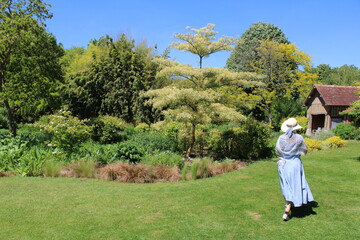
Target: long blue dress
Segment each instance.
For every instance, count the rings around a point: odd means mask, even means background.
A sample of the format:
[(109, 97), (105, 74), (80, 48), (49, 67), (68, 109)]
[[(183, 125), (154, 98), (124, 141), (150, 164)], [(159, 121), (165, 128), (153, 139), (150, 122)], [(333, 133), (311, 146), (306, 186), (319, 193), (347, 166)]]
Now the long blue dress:
[(300, 156), (305, 155), (307, 151), (307, 147), (302, 136), (294, 132), (288, 132), (281, 135), (278, 140), (276, 144), (276, 152), (280, 160), (278, 162), (278, 170), (280, 178), (280, 185), (282, 190), (282, 194), (286, 201), (292, 202), (295, 207), (299, 207), (309, 202), (314, 201), (314, 198), (305, 177), (305, 173)]

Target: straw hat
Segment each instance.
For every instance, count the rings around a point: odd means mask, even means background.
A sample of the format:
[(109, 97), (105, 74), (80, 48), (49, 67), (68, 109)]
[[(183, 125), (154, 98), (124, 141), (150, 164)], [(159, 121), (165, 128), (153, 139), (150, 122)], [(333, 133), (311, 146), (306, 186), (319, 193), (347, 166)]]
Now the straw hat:
[(298, 124), (296, 119), (294, 118), (290, 118), (283, 122), (283, 123), (281, 127), (281, 131), (284, 132), (285, 132), (291, 127), (293, 127), (293, 130), (301, 129), (302, 127)]

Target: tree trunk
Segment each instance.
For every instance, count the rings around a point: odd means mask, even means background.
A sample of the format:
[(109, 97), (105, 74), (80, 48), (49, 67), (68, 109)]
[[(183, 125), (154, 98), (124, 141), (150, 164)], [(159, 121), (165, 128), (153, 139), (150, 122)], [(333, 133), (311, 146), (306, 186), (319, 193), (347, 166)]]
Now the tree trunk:
[(202, 69), (202, 62), (203, 58), (204, 57), (200, 56), (200, 60), (199, 65), (200, 63), (200, 69)]
[(4, 103), (5, 107), (7, 111), (7, 115), (8, 123), (9, 130), (12, 136), (15, 137), (16, 137), (17, 133), (17, 125), (15, 119), (14, 113), (9, 104), (7, 100), (5, 100)]
[(273, 124), (273, 117), (271, 113), (271, 105), (269, 102), (267, 105), (266, 103), (265, 110), (266, 112), (268, 117), (270, 126), (274, 125)]
[(187, 151), (186, 156), (188, 158), (189, 158), (192, 152), (195, 142), (195, 136), (196, 124), (193, 123), (192, 125), (191, 134), (192, 134), (191, 136), (191, 140), (190, 145)]

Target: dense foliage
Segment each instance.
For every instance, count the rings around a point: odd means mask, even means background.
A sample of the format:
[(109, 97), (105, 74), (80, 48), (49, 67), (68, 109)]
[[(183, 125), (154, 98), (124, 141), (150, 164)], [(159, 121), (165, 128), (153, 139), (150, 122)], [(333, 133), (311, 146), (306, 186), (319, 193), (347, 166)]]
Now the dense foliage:
[[(116, 41), (108, 37), (103, 40), (104, 44), (99, 52), (94, 52), (94, 58), (84, 70), (73, 74), (69, 76), (66, 83), (63, 88), (64, 103), (66, 103), (71, 111), (82, 118), (96, 117), (100, 115), (109, 115), (118, 117), (124, 119), (127, 123), (144, 122), (153, 122), (155, 115), (150, 107), (144, 105), (145, 99), (140, 96), (140, 92), (148, 90), (155, 84), (154, 78), (156, 73), (156, 64), (150, 61), (151, 49), (142, 47), (136, 48), (133, 40), (128, 40), (124, 34)], [(71, 64), (76, 64), (76, 61)]]
[(227, 68), (237, 71), (253, 72), (252, 63), (258, 59), (257, 49), (260, 45), (260, 41), (268, 40), (280, 43), (288, 44), (290, 43), (281, 29), (274, 25), (269, 23), (259, 22), (251, 25), (242, 35), (230, 57), (227, 61)]
[[(229, 68), (202, 68), (203, 59), (218, 51), (233, 49), (234, 38), (224, 36), (217, 39), (213, 23), (199, 29), (189, 29), (191, 33), (174, 35), (181, 42), (174, 42), (171, 47), (194, 54), (200, 58), (200, 69), (171, 60), (168, 52), (156, 57), (155, 49), (143, 43), (137, 44), (124, 34), (115, 39), (105, 36), (90, 40), (88, 47), (75, 47), (65, 50), (57, 42), (55, 36), (46, 31), (44, 21), (52, 16), (44, 0), (22, 0), (12, 1), (0, 0), (0, 128), (9, 128), (11, 135), (1, 132), (0, 149), (0, 173), (28, 176), (55, 176), (94, 177), (98, 174), (105, 179), (132, 182), (175, 181), (208, 177), (237, 169), (239, 165), (234, 160), (256, 160), (273, 156), (274, 142), (271, 129), (278, 131), (283, 120), (293, 115), (304, 128), (307, 124), (302, 103), (310, 87), (318, 78), (321, 83), (355, 85), (360, 73), (356, 67), (348, 66), (332, 69), (327, 65), (321, 65), (312, 70), (310, 56), (291, 44), (279, 28), (272, 24), (256, 23), (243, 34), (227, 63)], [(316, 140), (308, 140), (311, 149), (344, 146), (343, 140), (323, 133), (328, 140), (321, 142), (320, 147)], [(351, 125), (338, 124), (335, 133), (345, 139), (358, 138), (359, 129)], [(347, 113), (358, 119), (358, 101)]]

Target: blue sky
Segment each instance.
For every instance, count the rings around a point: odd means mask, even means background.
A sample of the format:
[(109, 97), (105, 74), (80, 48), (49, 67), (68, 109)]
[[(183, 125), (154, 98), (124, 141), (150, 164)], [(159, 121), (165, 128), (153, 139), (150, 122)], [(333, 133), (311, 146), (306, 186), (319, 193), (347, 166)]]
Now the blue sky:
[[(152, 46), (157, 45), (160, 53), (172, 42), (177, 40), (172, 37), (177, 33), (187, 33), (186, 26), (198, 29), (205, 26), (209, 23), (213, 23), (219, 36), (223, 35), (235, 37), (239, 37), (253, 24), (257, 22), (264, 22), (276, 25), (285, 33), (286, 37), (302, 51), (312, 56), (313, 66), (321, 64), (328, 64), (332, 67), (339, 67), (345, 64), (352, 65), (360, 68), (360, 0), (228, 0), (184, 0), (180, 1), (162, 0), (45, 0), (52, 5), (51, 11), (55, 16), (46, 22), (48, 31), (55, 35), (58, 41), (67, 49), (76, 46), (82, 47), (87, 45), (91, 39), (96, 39), (107, 34), (115, 38), (123, 33), (133, 38), (136, 43), (146, 40), (148, 45)], [(198, 66), (198, 57), (172, 49), (170, 53), (171, 58), (183, 64)], [(211, 67), (224, 67), (230, 52), (216, 53), (205, 59), (203, 65)]]

